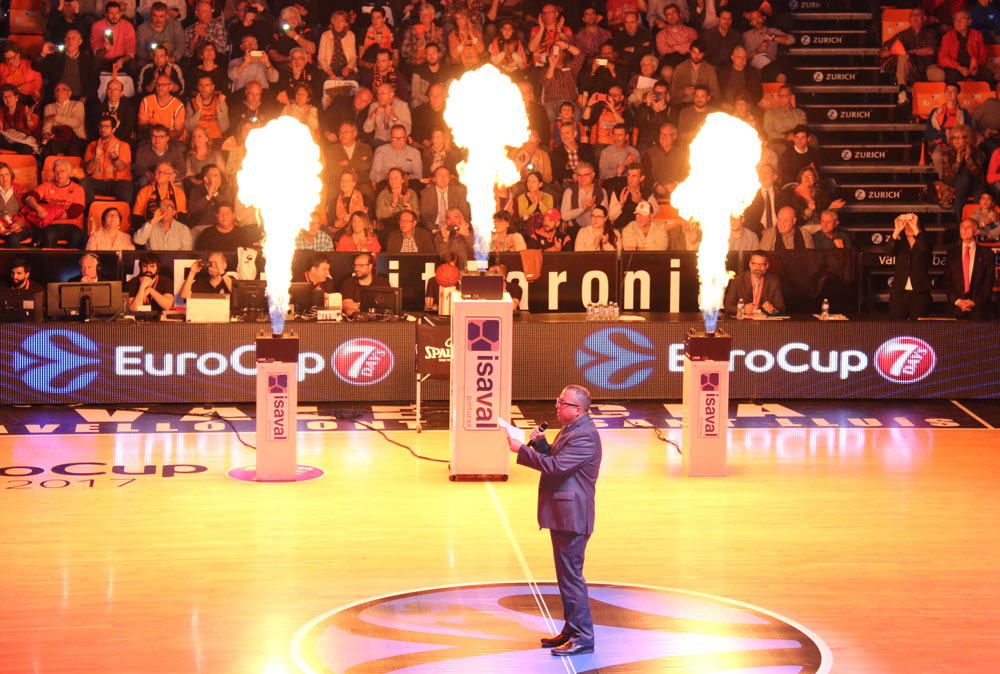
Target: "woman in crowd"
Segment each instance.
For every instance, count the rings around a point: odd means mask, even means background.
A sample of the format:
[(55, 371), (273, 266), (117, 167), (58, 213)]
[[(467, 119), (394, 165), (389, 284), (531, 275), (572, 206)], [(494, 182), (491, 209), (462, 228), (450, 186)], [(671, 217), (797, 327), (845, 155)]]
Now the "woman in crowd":
[(941, 167), (936, 185), (940, 206), (953, 210), (957, 223), (960, 219), (968, 196), (977, 200), (983, 190), (983, 176), (984, 158), (982, 152), (975, 144), (972, 129), (963, 123), (952, 128), (948, 143), (941, 153)]
[(811, 166), (807, 166), (800, 171), (797, 184), (790, 191), (790, 205), (795, 209), (797, 226), (812, 225), (818, 226), (821, 212), (828, 209), (836, 210), (844, 206), (845, 202), (841, 199), (831, 200), (830, 195), (821, 186), (818, 172)]
[(491, 43), (489, 49), (490, 62), (498, 69), (506, 74), (516, 81), (524, 78), (529, 64), (523, 44), (516, 34), (514, 23), (510, 20), (505, 20), (500, 24), (499, 34)]
[(117, 208), (111, 207), (103, 211), (101, 218), (101, 227), (91, 234), (86, 245), (86, 250), (116, 251), (135, 250), (135, 247), (129, 235), (122, 230), (122, 217)]
[(348, 16), (345, 11), (339, 10), (332, 13), (330, 20), (329, 29), (321, 35), (317, 59), (319, 68), (326, 73), (329, 78), (336, 79), (354, 79), (357, 75), (357, 47), (355, 34), (351, 31), (348, 22)]
[(7, 248), (16, 248), (21, 246), (23, 242), (31, 237), (31, 230), (20, 213), (22, 206), (22, 198), (28, 191), (24, 186), (15, 183), (13, 170), (5, 163), (0, 162), (0, 245)]
[(529, 140), (514, 152), (512, 159), (516, 167), (524, 180), (530, 172), (536, 171), (540, 173), (544, 183), (552, 183), (552, 169), (550, 156), (546, 150), (542, 148), (538, 132), (532, 129), (529, 133)]
[(513, 226), (511, 213), (505, 211), (499, 211), (493, 215), (494, 227), (490, 242), (490, 252), (518, 252), (527, 248), (524, 238)]
[(357, 187), (357, 173), (352, 169), (347, 169), (341, 176), (339, 193), (335, 199), (332, 214), (334, 216), (333, 231), (339, 230), (347, 226), (352, 213), (360, 211), (367, 213), (369, 209), (361, 192)]
[(310, 130), (314, 138), (318, 138), (319, 132), (318, 109), (310, 103), (311, 97), (311, 92), (310, 87), (305, 84), (299, 84), (294, 89), (294, 100), (284, 107), (280, 116), (290, 116), (298, 120), (307, 126)]
[(531, 171), (525, 180), (525, 192), (518, 196), (516, 201), (518, 218), (525, 220), (536, 214), (543, 214), (554, 207), (554, 197), (543, 189), (543, 177), (539, 171)]
[(471, 23), (469, 9), (461, 6), (454, 14), (455, 24), (455, 29), (449, 33), (449, 51), (450, 61), (456, 66), (466, 70), (476, 68), (485, 50), (482, 31), (476, 26)]
[(423, 148), (421, 153), (423, 162), (423, 175), (428, 176), (433, 175), (434, 171), (441, 166), (447, 167), (452, 174), (457, 174), (457, 164), (462, 161), (462, 153), (452, 144), (449, 132), (436, 127), (431, 134), (429, 147)]
[(275, 63), (283, 63), (289, 60), (289, 55), (294, 48), (301, 48), (309, 55), (315, 54), (317, 50), (317, 42), (313, 30), (304, 23), (298, 10), (295, 6), (289, 5), (280, 11), (276, 29), (272, 37), (268, 55), (271, 61)]
[(374, 225), (365, 211), (357, 211), (351, 214), (349, 228), (338, 240), (336, 248), (337, 252), (363, 252), (378, 253), (381, 249), (380, 242), (374, 234)]
[(222, 66), (217, 63), (218, 54), (215, 45), (210, 42), (203, 42), (198, 48), (196, 54), (197, 62), (189, 68), (185, 75), (186, 96), (193, 97), (198, 93), (197, 86), (199, 78), (206, 76), (210, 77), (215, 86), (215, 91), (220, 93), (229, 91), (231, 83), (228, 76), (227, 68)]
[(574, 251), (621, 251), (621, 238), (612, 225), (606, 210), (603, 206), (595, 206), (591, 212), (591, 226), (581, 228), (575, 237)]
[(19, 154), (33, 154), (39, 151), (37, 135), (39, 131), (39, 116), (33, 112), (33, 106), (29, 107), (20, 102), (20, 96), (16, 87), (12, 85), (5, 85), (0, 88), (0, 149), (11, 150)]
[(375, 211), (377, 220), (383, 227), (391, 225), (398, 221), (399, 214), (404, 210), (411, 210), (419, 216), (419, 197), (415, 190), (410, 189), (408, 185), (408, 177), (400, 168), (391, 168), (387, 176), (387, 187), (376, 196)]
[(183, 182), (186, 191), (190, 192), (194, 186), (202, 182), (201, 176), (205, 166), (214, 165), (224, 172), (225, 162), (220, 152), (214, 149), (213, 143), (206, 130), (202, 127), (195, 127), (191, 132), (189, 140), (189, 146), (185, 159), (186, 172)]

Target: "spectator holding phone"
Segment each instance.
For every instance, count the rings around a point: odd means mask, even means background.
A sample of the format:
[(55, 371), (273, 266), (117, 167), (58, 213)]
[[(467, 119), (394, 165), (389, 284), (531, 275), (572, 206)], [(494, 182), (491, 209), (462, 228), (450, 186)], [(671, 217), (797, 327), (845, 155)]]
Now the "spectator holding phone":
[(232, 279), (226, 274), (227, 264), (224, 253), (216, 251), (209, 254), (206, 258), (196, 261), (191, 267), (180, 292), (181, 297), (186, 300), (191, 298), (192, 294), (230, 294), (232, 290)]
[(170, 250), (174, 251), (189, 250), (193, 248), (192, 234), (187, 226), (175, 219), (176, 212), (176, 205), (172, 199), (163, 199), (151, 217), (133, 236), (133, 242), (138, 245), (142, 245), (151, 250)]

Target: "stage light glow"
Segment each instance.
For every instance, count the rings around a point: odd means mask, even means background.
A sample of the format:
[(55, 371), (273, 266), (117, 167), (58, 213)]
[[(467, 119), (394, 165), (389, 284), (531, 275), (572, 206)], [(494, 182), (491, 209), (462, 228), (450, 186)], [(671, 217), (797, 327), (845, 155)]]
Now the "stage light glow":
[(285, 116), (273, 120), (263, 127), (251, 130), (246, 141), (247, 153), (237, 177), (240, 198), (245, 204), (257, 206), (263, 228), (263, 249), (269, 306), (273, 335), (283, 331), (289, 301), (288, 288), (291, 281), (291, 265), (295, 247), (294, 242), (297, 231), (309, 223), (312, 212), (321, 199), (321, 165), (319, 149), (307, 127), (296, 119)]
[(476, 70), (467, 72), (450, 86), (444, 114), (445, 121), (451, 128), (455, 143), (468, 149), (468, 159), (458, 165), (459, 177), (467, 189), (475, 240), (475, 256), (478, 261), (486, 261), (493, 226), (492, 217), (495, 211), (494, 184), (505, 186), (515, 183), (520, 177), (515, 165), (507, 156), (507, 148), (521, 146), (528, 138), (528, 121), (520, 91), (510, 79), (488, 64)]
[(697, 257), (700, 284), (699, 305), (705, 319), (707, 333), (714, 332), (728, 277), (725, 266), (730, 230), (730, 217), (740, 215), (752, 199), (759, 186), (756, 168), (761, 156), (760, 141), (755, 130), (744, 122), (725, 113), (717, 112), (709, 115), (690, 146), (690, 175), (671, 194), (671, 203), (683, 218), (699, 222), (703, 233)]

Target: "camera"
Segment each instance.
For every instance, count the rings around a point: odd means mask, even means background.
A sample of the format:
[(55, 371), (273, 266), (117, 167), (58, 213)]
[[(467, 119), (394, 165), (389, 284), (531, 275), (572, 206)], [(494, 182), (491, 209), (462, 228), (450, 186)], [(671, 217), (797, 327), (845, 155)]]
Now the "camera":
[(457, 225), (448, 225), (447, 228), (453, 234), (458, 232), (459, 228)]
[(608, 64), (608, 60), (603, 58), (597, 58), (593, 61), (599, 66), (602, 67), (606, 67)]
[(663, 95), (659, 93), (654, 93), (653, 95), (654, 101), (659, 102), (663, 100)]
[(204, 270), (210, 268), (210, 262), (207, 258), (203, 258), (196, 261), (196, 265), (199, 270)]
[(251, 58), (259, 59), (263, 56), (264, 52), (261, 50), (253, 50), (249, 52), (249, 54)]

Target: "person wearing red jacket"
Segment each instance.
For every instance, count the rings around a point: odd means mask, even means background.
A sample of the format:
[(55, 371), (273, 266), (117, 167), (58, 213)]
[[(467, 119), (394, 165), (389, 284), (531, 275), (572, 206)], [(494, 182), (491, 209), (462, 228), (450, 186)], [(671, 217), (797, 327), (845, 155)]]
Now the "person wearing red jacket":
[(938, 53), (938, 65), (944, 70), (947, 83), (952, 84), (964, 80), (975, 80), (989, 82), (992, 86), (995, 76), (987, 66), (988, 58), (982, 35), (979, 31), (970, 28), (971, 20), (969, 12), (962, 10), (954, 13), (954, 28), (943, 36)]

